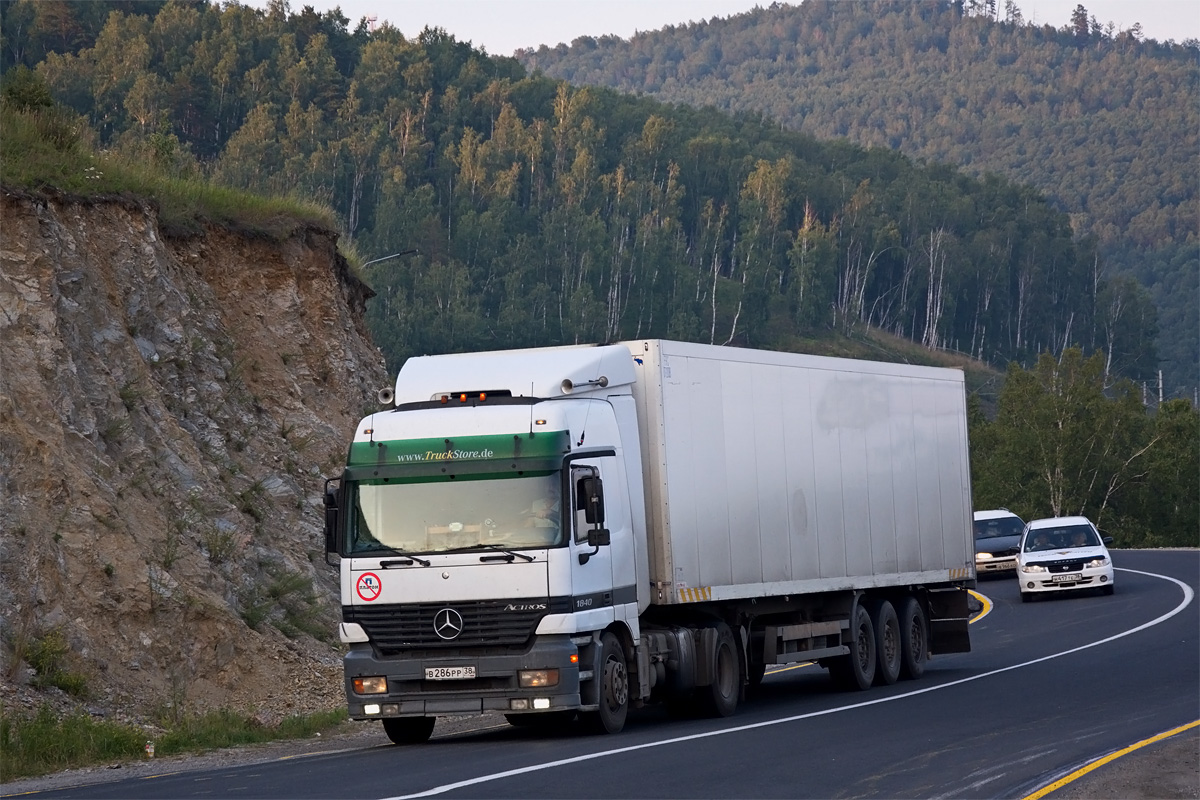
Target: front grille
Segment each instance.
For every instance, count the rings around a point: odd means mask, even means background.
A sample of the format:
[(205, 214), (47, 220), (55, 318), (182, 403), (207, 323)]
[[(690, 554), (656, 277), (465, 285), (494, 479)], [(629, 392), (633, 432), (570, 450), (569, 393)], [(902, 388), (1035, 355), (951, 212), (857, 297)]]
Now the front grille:
[(1051, 562), (1041, 562), (1047, 569), (1049, 573), (1054, 574), (1077, 572), (1083, 571), (1085, 561), (1091, 559), (1071, 559)]
[[(416, 649), (439, 649), (459, 648), (485, 644), (491, 646), (517, 646), (525, 644), (531, 637), (541, 619), (549, 613), (562, 613), (568, 610), (566, 604), (525, 598), (519, 600), (497, 600), (444, 603), (403, 604), (369, 606), (342, 606), (342, 621), (360, 624), (378, 649), (384, 653)], [(439, 637), (434, 628), (434, 620), (439, 611), (450, 608), (462, 616), (462, 631), (451, 641)], [(535, 610), (506, 610), (510, 605), (526, 606), (543, 602), (547, 607)]]

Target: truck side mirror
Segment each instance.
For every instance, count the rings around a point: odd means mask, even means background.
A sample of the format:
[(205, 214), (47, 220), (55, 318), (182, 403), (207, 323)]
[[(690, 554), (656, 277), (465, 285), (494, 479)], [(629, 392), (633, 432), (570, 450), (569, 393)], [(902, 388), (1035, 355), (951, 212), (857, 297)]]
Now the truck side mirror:
[(578, 502), (585, 513), (585, 519), (588, 524), (602, 526), (605, 520), (602, 478), (594, 475), (582, 478), (579, 483), (579, 490), (577, 494)]
[(324, 505), (324, 540), (326, 563), (330, 563), (328, 557), (331, 553), (337, 554), (340, 550), (337, 538), (337, 531), (339, 519), (338, 492), (330, 484), (341, 479), (336, 478), (326, 479), (323, 501)]
[(588, 531), (587, 542), (588, 546), (598, 548), (601, 546), (607, 546), (611, 544), (611, 535), (609, 530), (604, 528), (595, 528)]

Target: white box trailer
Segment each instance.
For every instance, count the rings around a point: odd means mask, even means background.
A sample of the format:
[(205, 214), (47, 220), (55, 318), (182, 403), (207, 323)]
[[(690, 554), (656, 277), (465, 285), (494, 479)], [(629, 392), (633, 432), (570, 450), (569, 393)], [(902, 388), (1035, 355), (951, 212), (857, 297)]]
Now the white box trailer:
[(654, 603), (688, 602), (698, 595), (714, 600), (907, 585), (970, 578), (974, 562), (965, 401), (962, 372), (954, 370), (660, 341), (640, 342), (638, 377), (634, 387), (644, 470)]
[(859, 689), (921, 675), (930, 654), (969, 650), (967, 590), (975, 580), (964, 383), (961, 371), (651, 340), (615, 344), (411, 358), (381, 399), (390, 406), (360, 423), (344, 472), (327, 491), (326, 549), (340, 556), (347, 699), (353, 719), (381, 719), (393, 742), (423, 742), (440, 713), (502, 712), (516, 725), (580, 716), (599, 731), (620, 731), (629, 707), (659, 700), (727, 716), (771, 664), (816, 660), (843, 686)]

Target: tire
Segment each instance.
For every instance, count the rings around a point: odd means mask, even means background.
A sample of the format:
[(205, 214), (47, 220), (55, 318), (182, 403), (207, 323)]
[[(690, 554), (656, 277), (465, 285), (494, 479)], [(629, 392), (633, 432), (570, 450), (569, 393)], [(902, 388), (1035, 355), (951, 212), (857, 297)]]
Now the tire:
[(407, 745), (424, 743), (430, 738), (437, 717), (398, 717), (382, 719), (384, 730), (389, 739), (396, 745)]
[(851, 619), (849, 648), (851, 653), (832, 660), (830, 664), (830, 675), (842, 689), (864, 691), (870, 687), (874, 680), (876, 668), (876, 639), (870, 615), (865, 607), (856, 603)]
[(1111, 583), (1102, 587), (1100, 591), (1101, 595), (1112, 596), (1115, 592), (1115, 585)]
[(897, 614), (891, 601), (882, 600), (873, 604), (871, 611), (872, 624), (875, 630), (876, 654), (877, 661), (874, 679), (874, 685), (892, 685), (898, 680), (902, 663), (902, 652), (901, 636)]
[(701, 709), (705, 716), (714, 717), (727, 717), (735, 713), (739, 701), (742, 681), (740, 652), (731, 630), (725, 622), (716, 624), (717, 640), (711, 670), (713, 681), (710, 685), (702, 687), (698, 690)]
[(1027, 603), (1032, 602), (1033, 598), (1032, 593), (1021, 592), (1020, 595), (1023, 603)]
[(600, 641), (599, 667), (595, 680), (599, 681), (597, 689), (598, 710), (585, 714), (585, 722), (594, 733), (615, 734), (622, 730), (627, 717), (629, 705), (629, 678), (624, 650), (617, 636), (611, 632), (604, 632)]
[(915, 680), (923, 676), (928, 658), (928, 623), (923, 609), (915, 597), (909, 596), (902, 601), (898, 617), (899, 623), (901, 650), (901, 658), (900, 679)]

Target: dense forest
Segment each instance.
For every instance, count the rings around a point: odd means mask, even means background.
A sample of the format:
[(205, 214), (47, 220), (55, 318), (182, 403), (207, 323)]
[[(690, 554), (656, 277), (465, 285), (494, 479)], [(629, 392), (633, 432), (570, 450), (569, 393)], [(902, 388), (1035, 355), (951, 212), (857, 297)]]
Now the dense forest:
[(1176, 44), (1144, 40), (1138, 24), (1125, 31), (1094, 17), (1082, 4), (1059, 26), (1027, 24), (1015, 0), (969, 0), (965, 2), (846, 2), (807, 0), (799, 5), (772, 4), (741, 15), (640, 33), (631, 39), (580, 37), (569, 46), (543, 47), (517, 54), (526, 67), (580, 85), (603, 85), (668, 101), (760, 113), (818, 138), (845, 137), (861, 145), (895, 148), (915, 158), (957, 165), (978, 177), (993, 172), (1038, 188), (1069, 215), (1075, 234), (1094, 236), (1108, 274), (1135, 279), (1150, 290), (1159, 312), (1158, 350), (1170, 389), (1192, 398), (1200, 372), (1200, 215), (1197, 178), (1200, 174), (1199, 42)]
[[(1009, 370), (1002, 391), (975, 398), (971, 435), (977, 506), (1010, 505), (1028, 516), (1085, 512), (1118, 534), (1121, 545), (1197, 543), (1200, 416), (1188, 400), (1147, 405), (1137, 384), (1155, 371), (1156, 312), (1144, 289), (1131, 279), (1106, 277), (1095, 236), (1076, 236), (1070, 218), (1037, 190), (994, 174), (974, 177), (952, 166), (915, 161), (892, 149), (814, 138), (747, 111), (731, 115), (528, 75), (517, 60), (489, 57), (437, 29), (412, 38), (306, 8), (295, 14), (281, 1), (262, 11), (233, 4), (130, 2), (84, 4), (11, 0), (0, 4), (6, 60), (1, 107), (6, 130), (48, 131), (41, 146), (63, 152), (58, 177), (21, 177), (23, 192), (64, 184), (121, 192), (110, 180), (133, 167), (154, 172), (178, 196), (210, 183), (325, 204), (337, 214), (344, 243), (376, 293), (367, 306), (372, 335), (395, 370), (410, 354), (655, 337), (822, 352), (885, 332), (908, 340), (920, 354), (955, 350)], [(29, 159), (5, 136), (0, 183), (7, 183)], [(188, 226), (173, 219), (174, 235), (193, 235)]]
[[(16, 1), (4, 3), (4, 57), (31, 65), (57, 99), (85, 117), (100, 147), (242, 188), (314, 198), (336, 209), (379, 297), (371, 307), (375, 338), (394, 366), (410, 353), (653, 336), (784, 348), (798, 338), (876, 327), (935, 349), (955, 349), (1000, 366), (1074, 345), (1106, 352), (1109, 373), (1147, 380), (1156, 366), (1154, 308), (1136, 282), (1105, 277), (1094, 239), (1073, 237), (1070, 220), (1031, 188), (991, 175), (975, 179), (952, 167), (916, 163), (892, 150), (815, 139), (751, 114), (721, 115), (528, 76), (517, 60), (489, 57), (437, 29), (410, 40), (388, 25), (374, 32), (339, 15), (273, 3), (266, 12), (234, 4), (117, 2), (101, 22), (97, 4)], [(370, 264), (380, 257), (411, 250), (412, 256)]]

